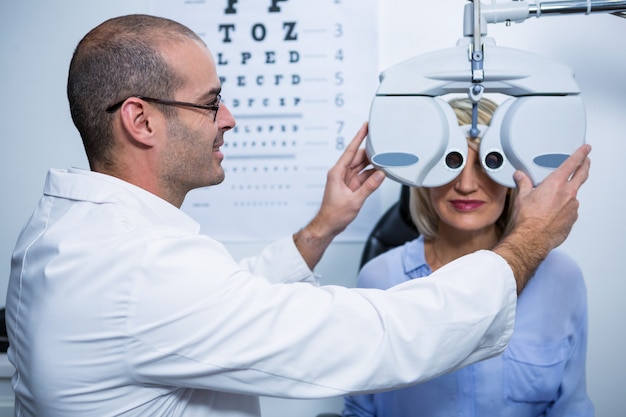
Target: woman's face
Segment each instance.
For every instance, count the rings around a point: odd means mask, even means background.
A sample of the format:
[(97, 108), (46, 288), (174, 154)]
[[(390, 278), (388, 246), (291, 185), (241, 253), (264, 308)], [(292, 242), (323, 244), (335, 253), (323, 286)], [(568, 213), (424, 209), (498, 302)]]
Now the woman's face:
[(496, 222), (504, 209), (508, 188), (497, 183), (488, 176), (480, 164), (477, 152), (469, 147), (467, 162), (461, 174), (451, 182), (445, 185), (429, 189), (431, 204), (440, 218), (439, 231), (444, 233), (447, 229), (454, 233), (463, 232), (474, 233), (493, 230)]

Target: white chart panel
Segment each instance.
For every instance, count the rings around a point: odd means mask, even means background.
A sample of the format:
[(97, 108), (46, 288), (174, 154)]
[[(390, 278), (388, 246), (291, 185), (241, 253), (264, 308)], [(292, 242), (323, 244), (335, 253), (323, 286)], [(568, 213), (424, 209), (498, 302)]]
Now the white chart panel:
[[(237, 119), (237, 126), (225, 134), (223, 166), (227, 177), (222, 185), (191, 191), (182, 208), (202, 224), (203, 231), (222, 241), (235, 242), (270, 240), (293, 233), (311, 219), (320, 205), (327, 173), (361, 125), (367, 120), (371, 101), (378, 85), (377, 58), (377, 2), (373, 0), (242, 0), (238, 1), (184, 0), (151, 0), (151, 13), (171, 18), (188, 26), (201, 36), (213, 53), (222, 85), (223, 101)], [(379, 200), (374, 196), (368, 202), (355, 222), (338, 238), (339, 242), (364, 240), (381, 213)]]

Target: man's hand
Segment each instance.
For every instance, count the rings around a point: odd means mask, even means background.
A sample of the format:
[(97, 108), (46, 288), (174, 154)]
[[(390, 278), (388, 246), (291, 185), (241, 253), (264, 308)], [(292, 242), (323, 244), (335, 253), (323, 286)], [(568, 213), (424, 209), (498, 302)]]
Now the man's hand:
[(336, 236), (346, 228), (348, 224), (354, 220), (365, 201), (382, 183), (385, 177), (384, 173), (373, 168), (365, 169), (370, 164), (364, 149), (358, 149), (367, 134), (367, 124), (364, 124), (350, 143), (338, 161), (328, 172), (326, 185), (320, 210), (308, 225), (294, 235), (294, 242), (311, 270), (318, 263), (327, 247)]
[(579, 201), (577, 199), (577, 192), (589, 176), (590, 162), (588, 155), (592, 149), (589, 144), (582, 146), (565, 161), (540, 184), (533, 189), (531, 180), (521, 171), (516, 172), (514, 176), (519, 192), (516, 202), (515, 213), (516, 224), (512, 232), (495, 247), (494, 251), (504, 257), (512, 268), (517, 282), (519, 294), (539, 265), (552, 249), (560, 245), (567, 237), (578, 216)]

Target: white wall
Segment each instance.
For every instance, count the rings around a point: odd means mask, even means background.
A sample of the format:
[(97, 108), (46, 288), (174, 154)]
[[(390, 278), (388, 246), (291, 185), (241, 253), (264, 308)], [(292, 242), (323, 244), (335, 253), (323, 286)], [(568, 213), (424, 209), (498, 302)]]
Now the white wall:
[[(490, 26), (489, 33), (500, 45), (523, 49), (560, 60), (574, 69), (585, 98), (588, 115), (587, 141), (593, 145), (591, 177), (580, 193), (580, 218), (564, 247), (578, 259), (586, 278), (589, 293), (590, 331), (588, 362), (588, 388), (600, 417), (617, 417), (625, 415), (622, 397), (626, 379), (626, 359), (620, 350), (626, 343), (623, 321), (626, 317), (626, 304), (621, 300), (626, 291), (626, 275), (623, 271), (626, 257), (626, 220), (623, 214), (626, 173), (620, 170), (626, 152), (626, 138), (623, 121), (626, 114), (626, 20), (608, 15), (545, 17), (510, 26)], [(0, 125), (2, 137), (0, 144), (0, 300), (4, 300), (9, 271), (10, 254), (19, 231), (40, 196), (46, 171), (51, 167), (87, 166), (79, 136), (72, 125), (67, 106), (65, 88), (68, 64), (75, 45), (87, 31), (105, 19), (116, 15), (148, 11), (148, 0), (110, 0), (102, 1), (60, 0), (53, 2), (42, 0), (3, 0), (0, 4)], [(416, 1), (412, 0), (385, 0), (380, 2), (380, 69), (430, 50), (452, 47), (461, 34), (461, 14), (465, 0)], [(353, 285), (362, 244), (334, 244), (324, 258), (319, 269), (326, 282)], [(294, 401), (267, 399), (262, 403), (268, 417), (311, 416), (318, 412), (339, 410), (340, 399), (316, 401)], [(397, 184), (387, 182), (381, 192), (388, 206), (397, 195)], [(236, 256), (252, 253), (258, 245), (230, 245)]]

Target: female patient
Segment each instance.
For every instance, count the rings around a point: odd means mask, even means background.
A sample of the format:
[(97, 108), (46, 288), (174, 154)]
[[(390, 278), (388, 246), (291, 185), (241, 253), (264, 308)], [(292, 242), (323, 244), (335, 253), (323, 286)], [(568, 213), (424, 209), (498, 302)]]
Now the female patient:
[[(509, 345), (503, 354), (439, 377), (422, 384), (383, 393), (346, 397), (343, 416), (396, 417), (504, 416), (511, 417), (560, 416), (593, 416), (593, 406), (586, 392), (585, 369), (587, 338), (587, 308), (585, 284), (578, 265), (562, 251), (554, 250), (542, 264), (518, 299), (515, 330)], [(421, 235), (416, 239), (375, 258), (364, 266), (359, 275), (359, 287), (387, 288), (407, 280), (425, 277), (452, 260), (478, 250), (492, 248), (511, 226), (513, 219), (512, 207), (517, 191), (495, 183), (484, 171), (478, 159), (478, 139), (468, 139), (469, 149), (467, 162), (461, 174), (449, 184), (433, 188), (411, 188), (411, 216)], [(472, 104), (464, 98), (450, 101), (461, 126), (471, 124)], [(487, 99), (481, 99), (479, 110), (479, 124), (488, 125), (497, 105)]]

